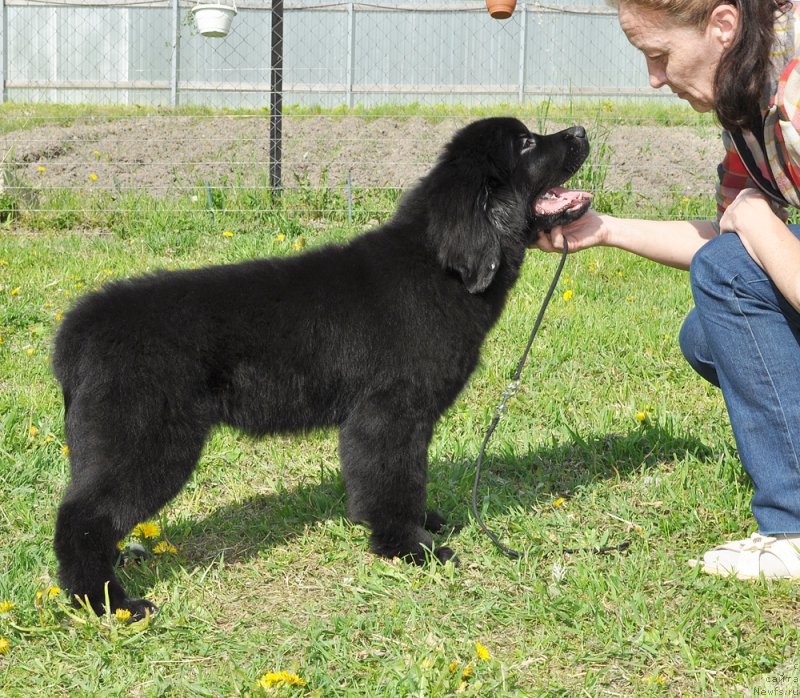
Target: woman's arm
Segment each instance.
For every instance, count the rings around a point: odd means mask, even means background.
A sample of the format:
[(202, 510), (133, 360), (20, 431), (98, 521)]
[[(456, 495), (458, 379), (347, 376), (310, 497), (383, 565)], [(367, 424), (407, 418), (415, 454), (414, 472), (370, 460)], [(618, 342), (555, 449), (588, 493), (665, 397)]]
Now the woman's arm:
[(541, 236), (534, 246), (546, 252), (560, 252), (563, 247), (563, 238), (567, 239), (569, 252), (573, 252), (600, 245), (616, 247), (663, 264), (687, 270), (694, 255), (698, 249), (717, 234), (714, 225), (709, 221), (655, 221), (618, 218), (589, 210), (585, 215), (566, 226), (560, 226)]
[(773, 211), (769, 203), (760, 191), (753, 189), (744, 189), (726, 210), (720, 221), (721, 230), (738, 234), (743, 244), (752, 258), (767, 274), (781, 293), (796, 310), (800, 313), (800, 241), (791, 232), (783, 221)]

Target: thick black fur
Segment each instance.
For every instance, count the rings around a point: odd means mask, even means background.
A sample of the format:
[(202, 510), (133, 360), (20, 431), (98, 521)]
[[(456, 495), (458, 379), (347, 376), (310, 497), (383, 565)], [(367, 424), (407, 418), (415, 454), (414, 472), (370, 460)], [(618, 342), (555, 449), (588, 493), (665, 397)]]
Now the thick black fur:
[(196, 465), (210, 430), (222, 422), (256, 435), (338, 426), (341, 462), (352, 518), (370, 525), (373, 551), (422, 563), (429, 549), (442, 562), (454, 556), (448, 547), (435, 547), (430, 533), (443, 523), (435, 511), (426, 516), (427, 449), (437, 420), (459, 394), (477, 364), (482, 341), (499, 316), (531, 242), (541, 230), (581, 215), (587, 207), (549, 220), (536, 220), (533, 199), (575, 173), (588, 153), (588, 142), (580, 126), (545, 137), (533, 134), (515, 118), (493, 118), (472, 123), (456, 134), (433, 169), (404, 198), (391, 221), (343, 246), (329, 246), (291, 258), (259, 260), (197, 270), (165, 273), (114, 283), (81, 299), (65, 318), (56, 339), (53, 367), (63, 390), (72, 479), (58, 511), (55, 544), (62, 584), (101, 613), (106, 583), (112, 609), (129, 609), (136, 619), (154, 608), (150, 601), (130, 599), (115, 576), (116, 543), (138, 522), (153, 516), (180, 491)]

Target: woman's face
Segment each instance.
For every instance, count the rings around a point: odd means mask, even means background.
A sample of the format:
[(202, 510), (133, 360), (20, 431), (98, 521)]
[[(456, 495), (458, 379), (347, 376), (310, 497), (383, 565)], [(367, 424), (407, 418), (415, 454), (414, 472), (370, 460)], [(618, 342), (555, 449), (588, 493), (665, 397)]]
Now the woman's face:
[(629, 41), (645, 55), (651, 87), (658, 88), (667, 85), (677, 96), (689, 102), (692, 108), (699, 112), (706, 112), (714, 109), (714, 75), (721, 56), (732, 39), (716, 22), (713, 15), (707, 27), (703, 29), (678, 24), (664, 12), (637, 7), (633, 3), (622, 0), (619, 4), (619, 18), (620, 24)]

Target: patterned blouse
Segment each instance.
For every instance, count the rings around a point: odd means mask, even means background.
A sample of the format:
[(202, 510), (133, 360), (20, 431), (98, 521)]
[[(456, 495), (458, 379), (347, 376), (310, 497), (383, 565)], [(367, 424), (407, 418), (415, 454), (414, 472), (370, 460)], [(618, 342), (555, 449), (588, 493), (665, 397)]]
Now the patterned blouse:
[(768, 195), (776, 213), (785, 221), (788, 216), (787, 207), (800, 208), (800, 2), (794, 2), (788, 11), (780, 14), (775, 23), (776, 43), (771, 55), (774, 66), (773, 77), (765, 88), (760, 105), (764, 124), (763, 133), (755, 134), (749, 131), (734, 134), (723, 130), (722, 139), (727, 153), (718, 168), (719, 182), (717, 186), (717, 224), (727, 207), (743, 188), (757, 187)]

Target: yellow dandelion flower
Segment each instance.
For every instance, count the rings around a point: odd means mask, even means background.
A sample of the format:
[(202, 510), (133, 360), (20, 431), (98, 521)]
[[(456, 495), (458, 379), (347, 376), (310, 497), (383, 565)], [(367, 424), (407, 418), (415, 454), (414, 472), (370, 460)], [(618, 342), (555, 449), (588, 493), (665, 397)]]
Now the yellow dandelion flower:
[(21, 290), (21, 287), (16, 287), (10, 291), (10, 295), (13, 296), (15, 296), (19, 294)]
[(10, 650), (10, 643), (7, 639), (0, 637), (0, 655), (7, 654)]
[(124, 551), (125, 547), (125, 545), (124, 541), (118, 541), (116, 544), (116, 548), (120, 551)]
[(93, 154), (96, 156), (99, 156), (100, 154), (99, 150), (93, 150)]
[(647, 416), (645, 412), (643, 411), (638, 411), (635, 416), (636, 420), (640, 422), (644, 422), (646, 420)]
[(113, 274), (113, 270), (109, 268), (105, 268), (104, 270), (103, 268), (103, 273), (107, 275), (111, 275)]
[(58, 322), (61, 322), (63, 318), (63, 311), (59, 311), (55, 316), (55, 320)]
[(234, 234), (232, 231), (224, 231), (222, 234), (224, 237), (231, 238), (235, 235)]
[(39, 434), (39, 429), (35, 426), (31, 425), (29, 429), (29, 435), (30, 437), (34, 437)]
[(263, 688), (268, 689), (277, 686), (287, 685), (294, 686), (306, 686), (306, 681), (299, 676), (285, 671), (279, 672), (271, 672), (264, 675), (258, 680), (257, 685)]
[(450, 663), (448, 668), (450, 673), (454, 673), (459, 665), (459, 660), (455, 660)]
[(158, 555), (169, 554), (177, 554), (177, 548), (170, 544), (165, 541), (161, 541), (153, 547), (153, 552)]
[(467, 679), (471, 677), (473, 672), (473, 668), (472, 664), (470, 664), (466, 666), (462, 672), (462, 679)]
[(275, 238), (276, 241), (281, 242), (285, 241), (286, 237), (286, 235), (281, 233), (282, 234), (278, 234)]
[(52, 442), (54, 439), (53, 435), (51, 434), (49, 434), (45, 437), (44, 442), (44, 443), (48, 444)]
[(66, 456), (69, 455), (70, 450), (68, 445), (63, 445), (61, 451), (63, 453), (61, 454)]
[(92, 181), (97, 181), (98, 177), (95, 173), (90, 173), (89, 175), (89, 179)]
[(0, 614), (7, 614), (11, 612), (15, 608), (15, 604), (11, 602), (6, 601), (0, 603)]
[(660, 685), (665, 685), (667, 682), (667, 678), (659, 674), (652, 676), (647, 676), (642, 679), (645, 684), (650, 684), (652, 683)]
[(155, 538), (159, 536), (161, 532), (160, 526), (155, 523), (140, 523), (135, 526), (132, 533), (135, 536), (142, 538)]
[(5, 259), (0, 259), (0, 266), (8, 266), (8, 261)]
[(566, 499), (562, 497), (558, 498), (554, 501), (552, 506), (554, 507), (558, 507), (563, 505), (566, 503)]
[(571, 289), (567, 289), (569, 290), (565, 291), (562, 297), (564, 301), (569, 301), (573, 296), (573, 290)]
[(479, 642), (475, 642), (476, 652), (479, 659), (483, 661), (487, 661), (491, 659), (491, 655), (487, 648)]
[(36, 350), (33, 348), (28, 348), (25, 350), (27, 355), (30, 356), (34, 355)]
[(39, 166), (38, 169), (39, 172), (43, 173), (46, 171), (46, 167), (44, 166)]
[(302, 234), (293, 244), (293, 249), (298, 250), (300, 250), (304, 248), (306, 243), (305, 238)]
[(115, 619), (119, 621), (124, 623), (128, 621), (131, 616), (131, 612), (127, 609), (117, 608), (114, 614)]
[(4, 340), (1, 334), (0, 337), (0, 344), (1, 346), (4, 342)]
[(40, 591), (36, 593), (36, 601), (37, 605), (41, 604), (42, 600), (46, 597), (48, 599), (53, 599), (59, 595), (61, 590), (58, 586), (54, 586), (52, 587), (48, 587), (44, 593)]
[(433, 665), (433, 661), (429, 658), (427, 658), (422, 661), (420, 665), (422, 669), (429, 669)]

